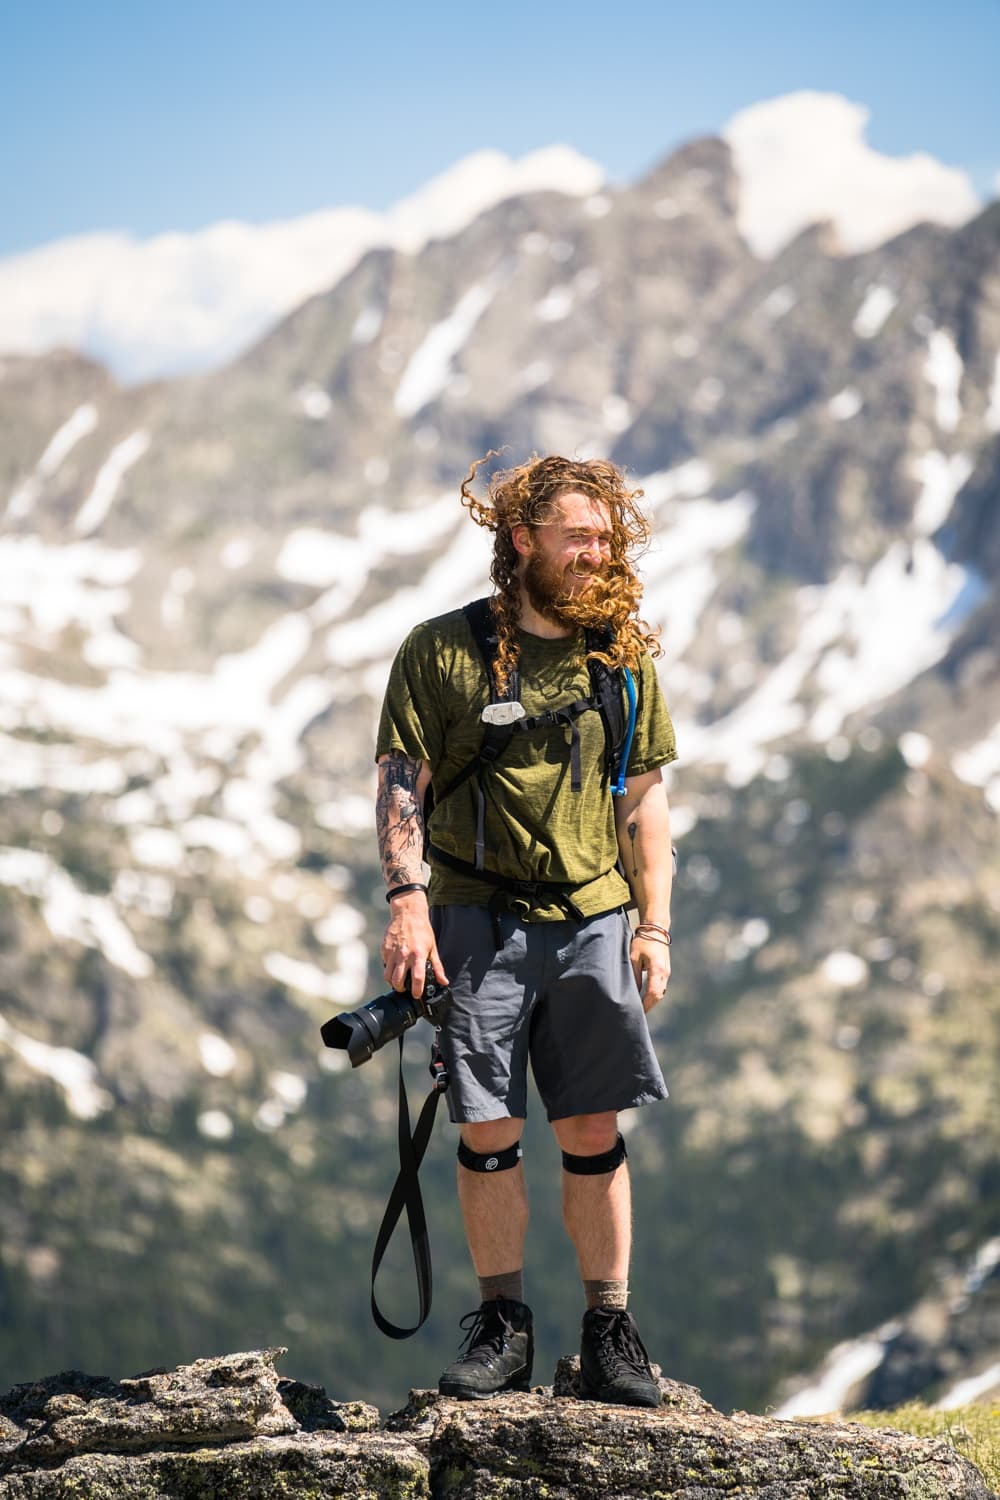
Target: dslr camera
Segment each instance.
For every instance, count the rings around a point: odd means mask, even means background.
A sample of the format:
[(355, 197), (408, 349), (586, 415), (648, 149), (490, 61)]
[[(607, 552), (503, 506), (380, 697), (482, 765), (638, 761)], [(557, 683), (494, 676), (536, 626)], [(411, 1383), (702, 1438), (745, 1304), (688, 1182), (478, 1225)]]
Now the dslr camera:
[(329, 1047), (346, 1051), (352, 1067), (356, 1068), (371, 1058), (373, 1053), (401, 1035), (423, 1017), (437, 1027), (443, 1022), (452, 999), (450, 987), (438, 984), (428, 963), (422, 995), (418, 1001), (411, 994), (408, 978), (406, 989), (401, 992), (391, 990), (377, 997), (355, 1011), (343, 1013), (326, 1022), (321, 1028), (322, 1041)]

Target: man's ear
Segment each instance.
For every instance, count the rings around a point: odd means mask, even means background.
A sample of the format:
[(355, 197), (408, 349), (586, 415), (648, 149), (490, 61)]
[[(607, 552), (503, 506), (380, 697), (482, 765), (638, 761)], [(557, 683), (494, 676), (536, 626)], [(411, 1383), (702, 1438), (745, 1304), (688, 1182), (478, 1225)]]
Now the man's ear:
[(530, 556), (533, 549), (530, 525), (522, 522), (514, 525), (511, 529), (511, 539), (516, 552), (522, 557)]

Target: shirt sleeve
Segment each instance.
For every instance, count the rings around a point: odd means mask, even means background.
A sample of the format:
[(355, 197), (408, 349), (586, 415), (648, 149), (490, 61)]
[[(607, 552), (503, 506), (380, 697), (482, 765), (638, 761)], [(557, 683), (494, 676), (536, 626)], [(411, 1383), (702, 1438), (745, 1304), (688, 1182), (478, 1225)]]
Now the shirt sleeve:
[(648, 653), (643, 655), (638, 675), (637, 692), (638, 699), (636, 728), (626, 770), (626, 776), (637, 776), (672, 762), (677, 758), (677, 753), (674, 727), (657, 676), (653, 660)]
[(443, 753), (444, 733), (439, 658), (429, 626), (425, 624), (416, 627), (404, 641), (393, 662), (381, 710), (376, 743), (376, 759), (392, 751), (400, 751), (413, 759), (426, 761), (432, 769), (438, 764)]

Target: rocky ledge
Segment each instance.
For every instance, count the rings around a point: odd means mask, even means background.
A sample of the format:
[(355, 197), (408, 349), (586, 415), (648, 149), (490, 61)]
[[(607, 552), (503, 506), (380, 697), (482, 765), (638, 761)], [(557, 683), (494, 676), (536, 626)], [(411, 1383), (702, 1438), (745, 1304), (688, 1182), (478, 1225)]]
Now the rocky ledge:
[(607, 1406), (577, 1399), (577, 1359), (560, 1360), (552, 1387), (481, 1403), (459, 1403), (432, 1392), (414, 1391), (406, 1407), (382, 1422), (378, 1410), (361, 1402), (336, 1402), (322, 1389), (279, 1377), (275, 1362), (286, 1350), (274, 1349), (211, 1358), (118, 1381), (71, 1372), (15, 1387), (0, 1399), (0, 1500), (328, 1500), (394, 1500), (395, 1496), (441, 1500), (640, 1500), (640, 1496), (696, 1500), (738, 1496), (775, 1500), (890, 1500), (994, 1500), (977, 1469), (946, 1444), (856, 1425), (781, 1421), (740, 1413), (724, 1417), (692, 1388), (661, 1378), (662, 1406), (656, 1411)]

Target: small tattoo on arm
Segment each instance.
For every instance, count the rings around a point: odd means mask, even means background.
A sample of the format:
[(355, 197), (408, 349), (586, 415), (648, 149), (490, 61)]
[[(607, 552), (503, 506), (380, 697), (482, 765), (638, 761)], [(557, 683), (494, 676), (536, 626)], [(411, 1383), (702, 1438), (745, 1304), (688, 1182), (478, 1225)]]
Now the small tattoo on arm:
[(635, 843), (637, 831), (637, 823), (634, 820), (627, 825), (627, 831), (632, 848), (632, 861), (633, 867), (632, 871), (633, 875), (638, 875), (639, 870), (638, 863), (638, 856)]

